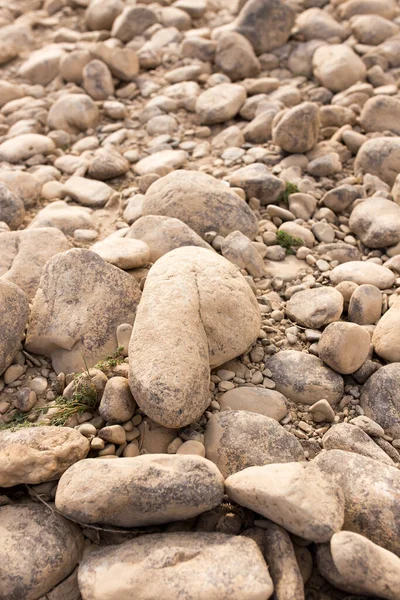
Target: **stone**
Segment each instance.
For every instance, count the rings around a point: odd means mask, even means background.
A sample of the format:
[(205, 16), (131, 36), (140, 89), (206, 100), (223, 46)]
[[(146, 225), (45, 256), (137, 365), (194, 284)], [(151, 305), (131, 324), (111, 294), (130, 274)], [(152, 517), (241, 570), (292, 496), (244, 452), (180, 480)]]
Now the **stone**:
[(363, 386), (360, 400), (360, 404), (363, 409), (366, 416), (372, 419), (377, 423), (390, 435), (394, 437), (400, 437), (400, 395), (399, 391), (400, 369), (398, 362), (392, 364), (386, 365), (380, 368), (377, 372), (373, 373)]
[(8, 487), (23, 484), (37, 484), (58, 479), (72, 464), (85, 458), (90, 448), (88, 440), (77, 431), (68, 427), (40, 426), (41, 427), (23, 428), (15, 430), (4, 430), (0, 432), (0, 487)]
[(196, 232), (183, 222), (176, 218), (159, 215), (147, 215), (136, 220), (130, 228), (125, 238), (139, 239), (146, 244), (150, 250), (149, 262), (153, 263), (162, 256), (173, 249), (188, 246), (197, 246), (211, 250), (211, 246), (204, 241)]
[(294, 435), (288, 432), (274, 419), (252, 412), (240, 410), (231, 410), (214, 414), (209, 420), (206, 428), (204, 442), (206, 450), (206, 457), (217, 465), (223, 476), (227, 477), (248, 467), (261, 466), (266, 464), (281, 463), (300, 461), (304, 459), (304, 454), (300, 444)]
[(399, 301), (397, 298), (389, 309), (379, 320), (373, 334), (372, 341), (375, 352), (388, 362), (398, 362), (400, 355), (397, 340), (397, 336), (400, 325), (400, 306)]
[(329, 544), (325, 544), (317, 549), (317, 562), (320, 574), (337, 588), (353, 594), (363, 594), (390, 600), (398, 600), (400, 585), (400, 558), (394, 554), (374, 543), (365, 537), (356, 533), (348, 531), (334, 533)]
[(110, 378), (105, 387), (99, 408), (99, 412), (102, 418), (107, 422), (111, 424), (120, 423), (124, 423), (133, 417), (136, 406), (134, 399), (130, 391), (128, 379), (119, 376)]
[(111, 32), (111, 36), (117, 38), (125, 43), (130, 41), (135, 37), (144, 33), (144, 31), (153, 25), (158, 21), (156, 13), (148, 7), (143, 5), (137, 6), (126, 6), (114, 21)]
[(318, 39), (325, 40), (329, 38), (334, 38), (338, 37), (342, 40), (349, 36), (345, 27), (330, 15), (328, 12), (317, 7), (313, 7), (306, 10), (299, 14), (296, 20), (296, 27), (301, 38), (307, 41)]
[(312, 102), (304, 102), (292, 108), (277, 114), (272, 124), (272, 142), (287, 152), (296, 154), (297, 153), (301, 154), (309, 151), (316, 145), (320, 123), (319, 116), (319, 109), (317, 104)]
[(327, 287), (319, 287), (321, 288), (308, 289), (295, 293), (286, 304), (286, 312), (290, 318), (294, 320), (301, 325), (314, 329), (318, 329), (335, 321), (339, 320), (343, 310), (343, 297), (335, 288)]
[(153, 183), (146, 192), (141, 215), (160, 215), (178, 218), (189, 226), (199, 235), (203, 237), (206, 232), (215, 231), (224, 237), (232, 231), (238, 230), (251, 239), (257, 234), (257, 219), (245, 201), (227, 187), (224, 183), (209, 175), (200, 172), (179, 170), (171, 173)]
[(10, 82), (2, 79), (0, 81), (0, 108), (1, 108), (10, 101), (21, 98), (24, 95), (19, 85)]
[(81, 84), (83, 77), (83, 69), (91, 60), (91, 54), (86, 50), (73, 50), (73, 51), (62, 57), (59, 64), (59, 71), (62, 78), (66, 81)]
[(332, 152), (317, 157), (310, 161), (307, 167), (307, 172), (314, 177), (330, 177), (338, 173), (342, 170), (342, 164), (339, 156), (336, 152)]
[(248, 199), (255, 197), (260, 201), (262, 205), (267, 205), (273, 203), (278, 200), (280, 196), (285, 190), (285, 183), (280, 179), (272, 174), (266, 165), (256, 162), (256, 163), (237, 169), (229, 176), (228, 180), (231, 186), (242, 188), (245, 192)]
[[(39, 228), (22, 230), (14, 232), (6, 232), (0, 233), (0, 280), (9, 281), (15, 284), (24, 291), (28, 298), (32, 300), (36, 292), (44, 265), (53, 255), (70, 249), (70, 244), (62, 232), (55, 228)], [(34, 255), (36, 260), (31, 260)]]
[(130, 167), (129, 161), (116, 150), (113, 146), (108, 146), (110, 147), (100, 149), (95, 152), (95, 156), (88, 169), (88, 176), (103, 181), (123, 175), (129, 171)]
[(48, 154), (54, 151), (55, 145), (53, 141), (48, 137), (34, 133), (25, 133), (9, 139), (0, 144), (0, 161), (3, 161), (11, 163), (19, 163), (31, 158), (33, 156), (37, 154)]
[(314, 52), (312, 62), (314, 75), (321, 84), (333, 92), (340, 92), (361, 81), (365, 80), (366, 74), (366, 68), (364, 63), (350, 47), (344, 44), (332, 44), (318, 47)]
[(93, 224), (91, 216), (91, 210), (87, 208), (72, 206), (63, 201), (54, 201), (38, 212), (36, 216), (28, 226), (27, 230), (49, 228), (57, 228), (67, 235), (73, 235), (75, 230), (89, 230), (93, 228)]
[[(156, 422), (168, 427), (181, 427), (198, 419), (209, 404), (209, 368), (218, 366), (243, 353), (257, 337), (261, 322), (259, 309), (251, 288), (235, 266), (215, 253), (202, 248), (185, 247), (173, 250), (158, 260), (148, 274), (142, 298), (137, 313), (129, 350), (130, 364), (130, 384), (133, 395), (140, 408)], [(181, 295), (181, 289), (185, 289), (185, 296)], [(171, 371), (175, 376), (171, 382)], [(226, 289), (231, 292), (227, 298)]]
[(353, 210), (350, 217), (349, 224), (350, 229), (358, 236), (365, 246), (372, 248), (383, 248), (395, 245), (400, 241), (400, 207), (395, 202), (375, 196), (358, 204)]
[(204, 445), (200, 442), (195, 440), (189, 440), (180, 445), (175, 454), (184, 455), (195, 455), (205, 457), (205, 449)]
[[(140, 289), (132, 277), (117, 268), (105, 262), (94, 252), (77, 248), (59, 254), (50, 259), (44, 268), (40, 284), (33, 303), (26, 341), (26, 350), (51, 357), (54, 370), (58, 373), (80, 372), (83, 365), (83, 356), (89, 368), (112, 353), (117, 348), (116, 329), (120, 323), (128, 323), (132, 324), (140, 297)], [(87, 320), (86, 314), (96, 317)]]
[(395, 281), (396, 277), (394, 273), (385, 267), (369, 261), (350, 261), (337, 266), (331, 271), (330, 276), (333, 285), (337, 285), (341, 282), (346, 281), (351, 281), (360, 285), (367, 284), (372, 285), (380, 289), (384, 289), (391, 288)]
[(8, 188), (18, 199), (22, 201), (25, 208), (30, 208), (34, 207), (41, 193), (41, 184), (32, 174), (21, 171), (3, 170), (0, 173), (0, 182), (4, 183)]
[(111, 235), (100, 242), (96, 242), (90, 249), (101, 257), (104, 261), (122, 269), (127, 270), (142, 267), (150, 262), (150, 250), (146, 243), (136, 239), (123, 237), (123, 238)]
[(348, 316), (349, 320), (360, 325), (368, 325), (377, 323), (381, 317), (382, 307), (382, 293), (375, 285), (363, 284), (356, 288), (351, 295), (348, 310)]
[(108, 425), (100, 429), (98, 433), (99, 438), (110, 444), (115, 445), (121, 445), (126, 443), (126, 432), (124, 428), (118, 424), (113, 425)]
[(294, 534), (317, 543), (329, 542), (333, 534), (341, 530), (344, 520), (344, 496), (338, 484), (323, 473), (312, 463), (291, 462), (280, 464), (271, 464), (247, 468), (228, 477), (225, 482), (226, 492), (231, 500), (269, 519)]
[(334, 420), (335, 414), (329, 402), (325, 399), (321, 399), (311, 406), (309, 410), (312, 417), (313, 421), (317, 423), (324, 422), (333, 422)]
[(15, 195), (5, 184), (0, 182), (0, 221), (4, 222), (12, 229), (17, 229), (22, 224), (25, 217), (25, 209), (22, 200)]
[(0, 550), (0, 559), (3, 564), (7, 564), (7, 569), (3, 569), (0, 576), (0, 585), (2, 596), (6, 598), (24, 598), (24, 600), (34, 600), (45, 595), (72, 572), (82, 556), (84, 548), (84, 538), (78, 525), (72, 523), (42, 504), (12, 504), (0, 507), (0, 530), (2, 534), (2, 544)]
[(315, 239), (313, 234), (310, 230), (295, 222), (288, 221), (281, 224), (278, 231), (283, 231), (291, 236), (302, 240), (305, 246), (312, 248), (315, 242)]
[[(98, 42), (92, 51), (92, 54), (105, 63), (114, 77), (128, 82), (134, 80), (139, 73), (140, 68), (138, 55), (136, 53), (132, 48), (126, 47), (112, 47), (102, 42)], [(112, 118), (117, 118), (116, 116)]]
[(227, 259), (241, 269), (245, 269), (254, 277), (262, 278), (265, 273), (263, 260), (258, 252), (251, 242), (249, 238), (239, 231), (233, 231), (224, 240), (221, 245), (221, 254)]
[(242, 386), (228, 391), (218, 398), (218, 402), (222, 411), (228, 409), (252, 412), (272, 418), (279, 422), (288, 414), (287, 402), (286, 398), (277, 391), (260, 387), (250, 387)]
[(342, 374), (348, 374), (353, 373), (360, 368), (368, 356), (370, 348), (370, 335), (366, 329), (355, 323), (350, 323), (338, 321), (330, 324), (325, 328), (318, 343), (318, 352), (319, 358), (335, 371)]
[(242, 35), (233, 31), (228, 33), (228, 31), (219, 38), (216, 51), (215, 63), (219, 70), (226, 74), (232, 81), (242, 80), (248, 77), (257, 77), (261, 69), (259, 61), (255, 55), (251, 43)]
[(339, 423), (331, 427), (323, 436), (322, 441), (324, 449), (329, 450), (337, 449), (349, 452), (353, 452), (382, 462), (394, 466), (393, 462), (385, 452), (361, 429), (353, 424), (345, 423)]
[[(222, 476), (213, 463), (199, 456), (158, 454), (153, 454), (130, 458), (122, 458), (118, 461), (89, 459), (82, 461), (69, 469), (62, 477), (58, 485), (55, 502), (57, 510), (68, 518), (87, 524), (105, 524), (123, 527), (138, 527), (166, 523), (177, 520), (192, 518), (219, 505), (222, 500), (224, 489)], [(107, 488), (102, 484), (107, 480)]]
[[(273, 591), (273, 585), (265, 561), (255, 541), (241, 536), (235, 536), (218, 533), (190, 532), (178, 533), (171, 532), (142, 536), (119, 545), (103, 548), (86, 556), (79, 569), (78, 580), (83, 599), (104, 600), (117, 600), (123, 594), (134, 595), (136, 600), (161, 597), (165, 600), (175, 600), (178, 593), (183, 600), (195, 597), (199, 600), (225, 600), (227, 589), (231, 600), (255, 600), (269, 598)], [(187, 568), (190, 563), (190, 574)]]
[(1, 308), (0, 317), (0, 376), (10, 366), (20, 346), (21, 340), (24, 334), (29, 312), (28, 300), (24, 292), (12, 282), (0, 278), (0, 304)]
[(32, 84), (39, 84), (45, 86), (49, 84), (58, 74), (60, 60), (65, 54), (64, 50), (55, 44), (50, 44), (37, 51), (30, 53), (27, 60), (22, 64), (19, 70), (19, 74), (23, 79), (27, 80)]
[(122, 0), (91, 0), (85, 13), (85, 22), (89, 30), (111, 30), (113, 24), (117, 16), (121, 13), (124, 8), (124, 4)]
[[(96, 127), (100, 118), (100, 114), (96, 105), (91, 97), (85, 94), (71, 94), (63, 95), (52, 105), (48, 113), (47, 122), (49, 129), (62, 130), (74, 134), (91, 129)], [(50, 141), (49, 138), (45, 138)]]
[(364, 535), (373, 542), (400, 556), (400, 542), (399, 531), (400, 527), (398, 497), (400, 489), (400, 474), (397, 468), (371, 458), (340, 450), (330, 450), (319, 453), (313, 461), (328, 476), (336, 478), (345, 496), (345, 518), (343, 529)]
[(117, 327), (117, 333), (116, 331), (118, 347), (121, 349), (121, 354), (124, 356), (128, 356), (128, 349), (129, 343), (133, 328), (131, 324), (123, 323)]
[(317, 201), (313, 196), (309, 194), (299, 193), (289, 194), (288, 202), (289, 204), (289, 210), (294, 214), (296, 218), (300, 218), (304, 220), (308, 220), (313, 214), (315, 210), (317, 205)]
[(109, 96), (114, 95), (114, 85), (110, 71), (107, 66), (101, 60), (94, 59), (84, 66), (82, 74), (83, 76), (83, 86), (86, 92), (95, 100), (105, 100)]
[(181, 168), (186, 161), (187, 153), (182, 150), (162, 150), (140, 160), (134, 167), (135, 172), (139, 175), (158, 174), (161, 178), (164, 174)]
[(63, 195), (67, 195), (80, 204), (86, 206), (97, 208), (102, 208), (110, 198), (114, 192), (112, 188), (103, 182), (77, 176), (72, 176), (65, 182), (63, 190)]
[(248, 38), (253, 46), (254, 50), (257, 55), (267, 52), (284, 45), (288, 40), (294, 21), (294, 12), (292, 8), (280, 0), (249, 0), (243, 7), (236, 20), (233, 22), (232, 27), (235, 31)]
[(370, 14), (383, 16), (388, 19), (392, 19), (397, 13), (397, 4), (392, 0), (390, 0), (383, 5), (377, 0), (350, 0), (339, 7), (339, 14), (341, 18), (348, 19), (356, 15), (363, 14)]
[(360, 124), (366, 132), (371, 132), (382, 131), (380, 132), (391, 131), (399, 136), (400, 133), (400, 128), (398, 124), (400, 116), (400, 101), (390, 96), (379, 94), (367, 100), (363, 107), (360, 117)]
[(325, 193), (322, 199), (322, 204), (335, 212), (341, 212), (346, 210), (352, 203), (355, 199), (362, 197), (363, 192), (358, 188), (360, 187), (347, 184), (343, 184)]
[(341, 400), (344, 390), (343, 380), (340, 375), (329, 368), (317, 357), (300, 351), (288, 350), (281, 351), (267, 361), (266, 366), (272, 373), (272, 378), (276, 385), (277, 390), (295, 403), (299, 403), (312, 405), (319, 400), (326, 399), (331, 405), (335, 405)]
[(375, 137), (367, 140), (360, 148), (357, 154), (354, 167), (356, 173), (368, 173), (376, 176), (383, 181), (392, 186), (400, 169), (400, 137)]
[(246, 91), (241, 85), (229, 83), (221, 83), (202, 92), (196, 100), (195, 110), (200, 119), (201, 123), (205, 125), (212, 125), (226, 122), (235, 117), (239, 111), (246, 99)]

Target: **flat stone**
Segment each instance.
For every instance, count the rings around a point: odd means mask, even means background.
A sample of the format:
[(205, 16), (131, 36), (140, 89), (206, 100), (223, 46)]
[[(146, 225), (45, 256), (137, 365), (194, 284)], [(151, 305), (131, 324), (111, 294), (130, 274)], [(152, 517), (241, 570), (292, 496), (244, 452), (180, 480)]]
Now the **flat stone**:
[(395, 274), (391, 271), (383, 266), (377, 264), (370, 261), (350, 261), (337, 266), (331, 271), (330, 278), (333, 284), (336, 285), (343, 281), (351, 281), (357, 283), (358, 285), (367, 284), (373, 285), (380, 289), (384, 289), (391, 288), (396, 278)]
[(152, 173), (158, 174), (161, 176), (168, 172), (178, 169), (186, 162), (187, 154), (184, 150), (163, 150), (140, 160), (134, 167), (135, 172), (139, 175), (144, 175)]
[(201, 93), (197, 100), (195, 109), (202, 123), (206, 125), (211, 125), (225, 122), (235, 117), (239, 111), (246, 99), (246, 92), (241, 85), (228, 83), (221, 83)]
[(65, 182), (63, 190), (63, 195), (67, 195), (80, 204), (95, 208), (103, 207), (107, 201), (111, 197), (114, 192), (112, 188), (103, 182), (89, 179), (82, 177), (74, 176), (71, 177)]
[(28, 226), (27, 230), (39, 228), (56, 228), (68, 235), (73, 235), (74, 231), (84, 229), (88, 230), (93, 228), (93, 224), (90, 209), (76, 206), (72, 206), (61, 200), (50, 203), (37, 213), (35, 217)]
[(339, 319), (343, 310), (343, 296), (334, 288), (326, 287), (322, 287), (302, 291), (295, 293), (286, 304), (286, 312), (288, 316), (303, 326), (314, 329), (318, 329)]
[(277, 391), (258, 387), (253, 387), (241, 386), (224, 393), (218, 400), (221, 410), (224, 410), (228, 407), (233, 410), (242, 410), (259, 414), (272, 418), (278, 421), (282, 420), (288, 413), (287, 402), (286, 398)]
[(101, 257), (105, 261), (122, 269), (126, 270), (138, 268), (150, 262), (150, 252), (149, 248), (145, 242), (131, 238), (123, 237), (117, 237), (112, 235), (103, 240), (94, 244), (90, 249)]
[(242, 188), (245, 192), (248, 199), (255, 197), (260, 201), (262, 205), (267, 205), (276, 202), (285, 188), (285, 183), (280, 179), (272, 174), (266, 165), (259, 163), (255, 163), (235, 170), (228, 178), (231, 186)]
[[(89, 524), (107, 524), (122, 527), (138, 527), (165, 523), (194, 517), (220, 504), (223, 496), (223, 478), (213, 463), (201, 457), (185, 455), (151, 454), (132, 458), (122, 458), (117, 461), (106, 459), (101, 460), (89, 459), (82, 461), (69, 469), (61, 479), (58, 486), (55, 500), (57, 510), (68, 518)], [(103, 488), (106, 480), (107, 487)]]
[(27, 133), (9, 139), (0, 144), (0, 160), (12, 163), (18, 163), (28, 159), (37, 154), (48, 154), (55, 150), (55, 144), (51, 139), (45, 136), (34, 133)]

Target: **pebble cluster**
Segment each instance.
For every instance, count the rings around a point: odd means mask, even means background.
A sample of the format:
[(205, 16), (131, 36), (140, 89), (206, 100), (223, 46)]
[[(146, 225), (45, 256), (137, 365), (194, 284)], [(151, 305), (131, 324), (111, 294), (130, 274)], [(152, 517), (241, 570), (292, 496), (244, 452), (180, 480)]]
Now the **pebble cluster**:
[(349, 600), (373, 598), (400, 600), (400, 5), (398, 0), (13, 0), (0, 8), (0, 600)]

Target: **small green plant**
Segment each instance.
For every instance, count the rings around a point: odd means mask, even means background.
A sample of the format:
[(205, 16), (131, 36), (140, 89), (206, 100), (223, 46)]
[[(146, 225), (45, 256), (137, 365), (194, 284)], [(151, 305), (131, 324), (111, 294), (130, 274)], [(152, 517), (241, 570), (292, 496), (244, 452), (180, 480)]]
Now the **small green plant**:
[(123, 347), (119, 346), (114, 354), (108, 356), (105, 360), (97, 363), (94, 368), (95, 368), (104, 372), (108, 371), (114, 367), (124, 362), (124, 356), (122, 355)]
[(300, 191), (297, 185), (291, 182), (287, 182), (285, 190), (281, 193), (278, 199), (278, 202), (282, 202), (288, 205), (288, 200), (290, 195), (296, 193)]
[(301, 238), (294, 237), (284, 231), (279, 230), (276, 235), (277, 239), (277, 243), (281, 246), (286, 249), (286, 254), (289, 255), (294, 254), (293, 247), (299, 246), (303, 245), (303, 240), (299, 239)]

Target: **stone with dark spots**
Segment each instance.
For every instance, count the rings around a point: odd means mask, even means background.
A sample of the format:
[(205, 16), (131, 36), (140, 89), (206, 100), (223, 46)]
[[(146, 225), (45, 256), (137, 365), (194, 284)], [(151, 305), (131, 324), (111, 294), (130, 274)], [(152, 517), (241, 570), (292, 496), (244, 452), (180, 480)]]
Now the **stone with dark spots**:
[(117, 347), (116, 328), (122, 323), (132, 324), (141, 295), (140, 289), (134, 278), (123, 271), (103, 261), (96, 253), (83, 249), (72, 249), (55, 256), (48, 261), (43, 271), (39, 287), (34, 300), (29, 323), (25, 348), (30, 352), (47, 355), (52, 359), (53, 367), (57, 373), (80, 372), (85, 365), (92, 367), (100, 360), (115, 352)]
[(257, 219), (245, 201), (232, 191), (222, 182), (211, 176), (201, 172), (177, 170), (172, 172), (153, 183), (146, 192), (142, 212), (143, 216), (148, 215), (161, 215), (178, 218), (189, 226), (198, 234), (203, 237), (206, 232), (215, 231), (224, 237), (234, 230), (239, 230), (252, 240), (257, 233)]
[(5, 184), (0, 182), (0, 221), (5, 222), (12, 229), (17, 229), (23, 222), (25, 215), (25, 210), (23, 201), (12, 192)]
[(322, 439), (323, 447), (328, 450), (338, 449), (363, 455), (385, 463), (394, 466), (394, 463), (388, 455), (375, 443), (371, 437), (360, 428), (354, 425), (347, 423), (339, 423), (331, 427), (324, 435)]
[(167, 427), (177, 428), (190, 424), (199, 418), (210, 403), (209, 385), (210, 367), (216, 367), (246, 351), (257, 337), (261, 323), (259, 308), (251, 288), (236, 267), (213, 251), (196, 247), (184, 247), (173, 250), (159, 259), (150, 270), (136, 317), (129, 348), (129, 381), (133, 396), (140, 407), (151, 419)]
[(384, 248), (396, 245), (400, 240), (400, 207), (394, 202), (387, 199), (374, 196), (363, 201), (356, 205), (351, 214), (349, 221), (349, 226), (352, 232), (354, 232), (363, 244), (369, 248)]
[(62, 231), (53, 227), (47, 227), (0, 233), (0, 278), (12, 282), (24, 291), (29, 299), (32, 301), (38, 287), (43, 268), (49, 259), (56, 254), (70, 249), (71, 245)]
[(63, 580), (72, 572), (82, 555), (84, 547), (84, 538), (79, 527), (64, 518), (42, 504), (15, 504), (0, 507), (0, 534), (1, 538), (0, 551), (0, 600), (38, 600)]
[(339, 291), (331, 287), (321, 287), (319, 288), (307, 289), (294, 294), (286, 304), (286, 312), (290, 318), (294, 320), (301, 325), (309, 328), (318, 329), (335, 321), (339, 320), (343, 310), (343, 296)]
[(278, 422), (287, 415), (288, 411), (286, 398), (280, 393), (275, 390), (268, 389), (260, 387), (253, 387), (241, 386), (224, 393), (218, 400), (221, 410), (226, 410), (228, 407), (233, 410), (243, 410), (260, 414), (274, 419)]
[(242, 188), (245, 192), (248, 199), (255, 197), (260, 201), (262, 205), (266, 205), (271, 204), (277, 201), (279, 197), (285, 189), (285, 183), (280, 179), (271, 173), (267, 166), (261, 163), (255, 163), (236, 170), (227, 178), (232, 186)]
[(337, 261), (341, 264), (346, 262), (355, 261), (359, 261), (361, 257), (360, 253), (357, 247), (351, 245), (344, 242), (338, 241), (333, 242), (335, 243), (321, 243), (317, 246), (316, 251), (319, 255), (328, 255), (332, 261)]
[(287, 431), (274, 419), (256, 413), (239, 410), (232, 410), (214, 414), (207, 424), (205, 436), (206, 457), (217, 465), (224, 477), (231, 475), (248, 467), (264, 465), (274, 463), (284, 463), (304, 460), (304, 455), (301, 445), (295, 436)]
[(344, 391), (344, 385), (342, 377), (327, 366), (318, 357), (299, 351), (290, 350), (279, 352), (267, 361), (266, 366), (272, 373), (272, 378), (276, 385), (276, 389), (294, 402), (312, 405), (319, 400), (326, 399), (332, 405), (337, 404), (342, 398)]
[(122, 527), (138, 527), (166, 523), (194, 517), (221, 504), (224, 491), (222, 475), (213, 463), (201, 457), (192, 455), (149, 454), (133, 458), (121, 458), (117, 460), (104, 459), (100, 460), (90, 459), (80, 462), (69, 469), (61, 478), (56, 492), (56, 508), (66, 517), (84, 524), (107, 524)]
[(79, 568), (78, 581), (83, 600), (120, 600), (127, 597), (137, 600), (147, 600), (155, 598), (166, 600), (240, 600), (267, 600), (272, 595), (273, 585), (263, 556), (255, 541), (244, 537), (227, 535), (219, 533), (187, 532), (183, 533), (165, 533), (142, 536), (119, 545), (98, 549), (86, 555)]
[(400, 505), (398, 500), (400, 496), (400, 471), (396, 468), (371, 458), (340, 450), (328, 450), (320, 453), (314, 460), (315, 464), (324, 472), (336, 478), (345, 496), (345, 519), (343, 529), (355, 532), (365, 536), (375, 543), (400, 556)]
[(379, 137), (369, 139), (362, 145), (357, 154), (355, 164), (355, 172), (368, 173), (376, 176), (386, 183), (392, 186), (400, 170), (400, 137)]
[(22, 428), (14, 431), (10, 430), (0, 431), (0, 487), (10, 487), (21, 484), (37, 484), (58, 479), (72, 464), (85, 458), (90, 448), (90, 443), (81, 433), (71, 428), (50, 426), (40, 426), (42, 427)]
[(382, 367), (367, 380), (362, 389), (360, 404), (366, 415), (382, 426), (386, 433), (396, 438), (400, 438), (400, 363), (396, 362)]
[(29, 312), (28, 300), (24, 292), (12, 282), (0, 279), (0, 376), (11, 364), (13, 359), (19, 348), (24, 333)]
[(333, 535), (329, 543), (318, 546), (317, 551), (317, 564), (321, 575), (337, 588), (351, 593), (377, 597), (388, 600), (400, 600), (400, 558), (394, 554), (374, 543), (362, 535), (348, 531), (341, 531)]

